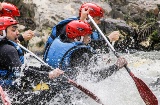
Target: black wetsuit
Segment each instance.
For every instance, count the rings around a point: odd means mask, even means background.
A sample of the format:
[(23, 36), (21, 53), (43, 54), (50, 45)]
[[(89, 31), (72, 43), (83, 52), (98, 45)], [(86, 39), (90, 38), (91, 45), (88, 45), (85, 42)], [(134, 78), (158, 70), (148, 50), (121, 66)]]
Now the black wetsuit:
[(0, 63), (1, 61), (0, 66), (2, 70), (2, 68), (5, 69), (9, 69), (11, 67), (17, 67), (21, 66), (21, 64), (17, 50), (11, 45), (9, 44), (7, 44), (7, 40), (2, 40), (4, 41), (0, 41)]

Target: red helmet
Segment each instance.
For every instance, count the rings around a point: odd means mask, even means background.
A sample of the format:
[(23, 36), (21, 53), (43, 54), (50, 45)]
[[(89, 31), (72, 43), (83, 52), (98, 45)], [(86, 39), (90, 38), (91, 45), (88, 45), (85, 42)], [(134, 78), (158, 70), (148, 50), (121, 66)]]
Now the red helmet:
[(66, 33), (67, 37), (73, 39), (79, 36), (84, 36), (90, 34), (92, 34), (92, 29), (90, 25), (86, 22), (78, 20), (75, 20), (71, 21), (71, 22), (67, 24), (66, 29)]
[(92, 8), (91, 9), (89, 13), (92, 17), (97, 17), (95, 16), (103, 17), (104, 11), (102, 8), (94, 3), (86, 3), (82, 4), (79, 10), (79, 16), (81, 16), (81, 12), (82, 8), (86, 8), (84, 7), (88, 8)]
[(0, 4), (2, 5), (1, 17), (2, 16), (10, 16), (11, 17), (20, 16), (20, 12), (16, 6), (12, 4), (4, 2)]
[(9, 26), (16, 24), (18, 24), (18, 22), (14, 19), (11, 17), (6, 16), (2, 16), (1, 18), (0, 16), (0, 30), (4, 30)]

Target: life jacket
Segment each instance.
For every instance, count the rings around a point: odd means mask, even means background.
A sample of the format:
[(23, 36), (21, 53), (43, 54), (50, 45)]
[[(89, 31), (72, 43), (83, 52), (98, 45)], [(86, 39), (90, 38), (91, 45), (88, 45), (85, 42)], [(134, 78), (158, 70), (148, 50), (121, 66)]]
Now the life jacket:
[[(1, 86), (5, 86), (8, 85), (6, 86), (10, 85), (14, 85), (12, 83), (12, 79), (11, 79), (14, 75), (14, 73), (9, 71), (9, 70), (0, 69), (0, 76), (1, 78), (5, 78), (6, 79), (0, 80), (0, 84)], [(24, 58), (22, 49), (18, 46), (18, 44), (12, 41), (9, 40), (5, 43), (3, 44), (8, 44), (13, 46), (17, 51), (19, 56), (19, 58), (23, 65), (24, 61)]]
[(45, 55), (45, 57), (44, 61), (54, 68), (60, 68), (65, 71), (67, 67), (71, 66), (70, 65), (70, 58), (73, 52), (81, 48), (85, 48), (86, 49), (91, 50), (91, 47), (89, 46), (84, 45), (82, 42), (78, 42), (66, 43), (61, 41), (59, 37), (57, 37), (53, 42), (51, 45), (49, 50), (48, 51), (47, 55)]
[(62, 30), (63, 26), (64, 26), (68, 23), (74, 20), (78, 20), (80, 18), (73, 16), (75, 17), (73, 17), (63, 20), (53, 27), (52, 30), (51, 35), (49, 36), (47, 41), (45, 45), (45, 51), (50, 48), (47, 48), (50, 46), (54, 39), (60, 35), (60, 31)]
[(18, 45), (18, 44), (14, 42), (9, 40), (9, 44), (10, 44), (17, 50), (19, 57), (20, 60), (23, 65), (24, 62), (24, 55), (22, 50)]
[(102, 38), (99, 32), (97, 31), (93, 31), (91, 35), (91, 39), (94, 40), (98, 40), (102, 39)]

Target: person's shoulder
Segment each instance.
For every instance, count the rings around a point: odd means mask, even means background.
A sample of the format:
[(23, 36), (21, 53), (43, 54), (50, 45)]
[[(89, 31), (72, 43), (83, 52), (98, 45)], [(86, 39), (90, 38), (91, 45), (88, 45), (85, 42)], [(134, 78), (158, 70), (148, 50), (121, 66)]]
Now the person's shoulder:
[(1, 49), (1, 51), (9, 52), (13, 52), (17, 50), (14, 48), (14, 46), (7, 44), (3, 44), (5, 45), (2, 45), (0, 49)]

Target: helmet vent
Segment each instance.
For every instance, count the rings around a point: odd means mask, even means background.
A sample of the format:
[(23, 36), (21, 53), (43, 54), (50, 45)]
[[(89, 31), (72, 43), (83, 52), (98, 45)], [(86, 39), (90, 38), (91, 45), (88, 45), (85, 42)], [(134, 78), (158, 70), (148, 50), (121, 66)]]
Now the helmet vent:
[(78, 27), (77, 30), (82, 31), (84, 31), (84, 28), (82, 28)]

